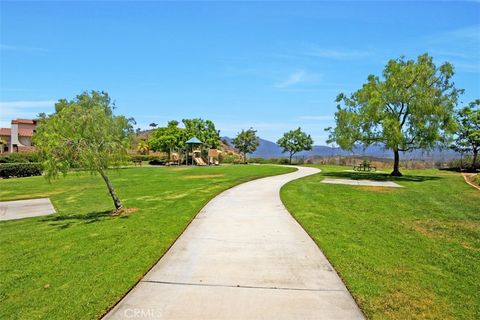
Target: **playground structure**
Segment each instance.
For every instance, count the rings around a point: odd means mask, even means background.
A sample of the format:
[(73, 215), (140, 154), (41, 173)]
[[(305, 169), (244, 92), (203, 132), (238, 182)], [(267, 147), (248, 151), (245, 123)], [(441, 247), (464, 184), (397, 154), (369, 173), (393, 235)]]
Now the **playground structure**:
[(211, 165), (219, 165), (219, 160), (221, 152), (221, 151), (217, 149), (209, 149), (208, 152), (208, 164)]
[[(216, 149), (208, 149), (207, 158), (203, 157), (202, 152), (201, 146), (204, 144), (197, 137), (193, 137), (185, 142), (187, 151), (186, 154), (185, 164), (190, 165), (206, 166), (207, 165), (219, 165), (219, 160), (221, 151)], [(189, 156), (191, 159), (190, 161)]]
[(171, 152), (170, 155), (169, 161), (165, 164), (170, 165), (180, 165), (181, 163), (181, 155), (177, 152)]

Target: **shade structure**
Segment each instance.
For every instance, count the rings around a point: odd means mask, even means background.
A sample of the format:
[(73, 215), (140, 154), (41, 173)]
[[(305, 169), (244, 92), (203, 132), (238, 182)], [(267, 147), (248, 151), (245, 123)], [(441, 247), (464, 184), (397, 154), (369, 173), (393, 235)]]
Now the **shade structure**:
[(184, 143), (188, 144), (192, 144), (190, 145), (198, 144), (202, 144), (202, 143), (198, 138), (194, 137), (193, 137)]
[[(193, 137), (184, 143), (187, 145), (189, 145), (191, 146), (192, 160), (191, 164), (193, 165), (194, 163), (194, 153), (193, 149), (195, 145), (199, 145), (203, 144), (197, 137)], [(188, 154), (187, 156), (187, 164), (188, 162)]]

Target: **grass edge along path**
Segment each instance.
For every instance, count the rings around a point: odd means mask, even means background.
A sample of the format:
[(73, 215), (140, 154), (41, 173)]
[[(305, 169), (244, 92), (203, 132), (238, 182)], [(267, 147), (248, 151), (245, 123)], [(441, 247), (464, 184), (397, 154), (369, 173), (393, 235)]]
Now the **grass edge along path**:
[[(477, 294), (480, 290), (477, 276), (480, 272), (480, 192), (465, 183), (460, 174), (434, 170), (405, 171), (406, 177), (391, 178), (387, 175), (345, 172), (346, 167), (318, 166), (323, 170), (319, 174), (290, 182), (281, 188), (281, 198), (288, 210), (319, 246), (345, 282), (348, 288), (368, 318), (377, 319), (430, 319), (434, 318), (451, 319), (477, 319), (480, 314), (480, 300)], [(393, 180), (406, 188), (385, 188), (324, 184), (320, 182), (325, 177), (362, 179)]]
[(40, 318), (59, 319), (87, 319), (98, 318), (124, 296), (162, 256), (198, 213), (214, 196), (241, 183), (265, 177), (292, 172), (297, 169), (277, 166), (242, 166), (198, 167), (154, 168), (149, 167), (123, 169), (111, 172), (111, 179), (126, 207), (140, 209), (132, 214), (115, 217), (108, 215), (112, 209), (110, 196), (99, 176), (82, 173), (74, 173), (49, 184), (41, 177), (0, 180), (0, 201), (24, 199), (27, 193), (30, 197), (50, 196), (58, 213), (50, 216), (1, 222), (2, 244), (0, 254), (0, 319)]

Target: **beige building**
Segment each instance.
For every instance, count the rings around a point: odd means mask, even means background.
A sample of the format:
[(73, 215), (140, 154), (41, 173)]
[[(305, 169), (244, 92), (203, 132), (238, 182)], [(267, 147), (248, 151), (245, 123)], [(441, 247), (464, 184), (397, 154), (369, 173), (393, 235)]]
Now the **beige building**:
[(9, 152), (24, 152), (33, 150), (32, 142), (32, 138), (35, 128), (37, 124), (37, 121), (32, 119), (16, 119), (11, 121), (11, 128), (0, 128), (0, 139), (7, 143), (0, 146), (0, 153)]

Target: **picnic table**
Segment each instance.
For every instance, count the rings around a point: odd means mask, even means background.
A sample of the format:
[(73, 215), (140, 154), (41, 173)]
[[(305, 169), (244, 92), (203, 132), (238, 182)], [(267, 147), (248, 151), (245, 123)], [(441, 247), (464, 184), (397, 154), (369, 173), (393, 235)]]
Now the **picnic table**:
[(142, 164), (142, 160), (140, 159), (133, 159), (132, 161), (136, 167), (138, 165), (141, 166)]
[(353, 168), (354, 171), (361, 171), (370, 172), (374, 172), (376, 171), (376, 167), (369, 164), (367, 164), (363, 163), (359, 165), (355, 165)]

